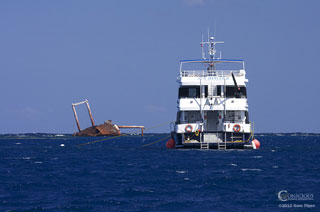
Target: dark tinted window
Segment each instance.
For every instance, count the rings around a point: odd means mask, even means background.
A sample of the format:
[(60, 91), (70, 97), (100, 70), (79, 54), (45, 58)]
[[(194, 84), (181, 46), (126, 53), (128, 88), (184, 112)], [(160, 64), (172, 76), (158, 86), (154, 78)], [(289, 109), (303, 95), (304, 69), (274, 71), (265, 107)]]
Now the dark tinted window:
[(200, 86), (183, 86), (179, 88), (179, 98), (200, 98)]
[(221, 96), (221, 85), (218, 85), (217, 88), (217, 96)]
[(182, 111), (180, 111), (179, 113), (178, 111), (177, 118), (177, 123), (181, 124), (184, 123), (195, 123), (199, 121), (201, 121), (201, 116), (200, 111), (184, 111), (183, 115), (182, 116)]
[(208, 86), (205, 86), (205, 97), (208, 97)]
[(247, 124), (250, 123), (249, 119), (249, 115), (248, 111), (245, 111), (246, 122)]
[(246, 88), (247, 87), (239, 87), (240, 89), (239, 93), (241, 94), (238, 96), (237, 97), (236, 87), (234, 86), (226, 86), (226, 97), (230, 98), (234, 97), (238, 98), (247, 97)]

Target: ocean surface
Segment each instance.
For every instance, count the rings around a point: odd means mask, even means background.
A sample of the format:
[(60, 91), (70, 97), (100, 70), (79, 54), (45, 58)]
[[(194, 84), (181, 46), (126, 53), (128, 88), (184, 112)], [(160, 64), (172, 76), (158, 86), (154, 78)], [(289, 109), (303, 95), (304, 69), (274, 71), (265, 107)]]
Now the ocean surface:
[(230, 150), (226, 151), (208, 150), (167, 150), (165, 146), (166, 139), (149, 146), (143, 146), (168, 136), (168, 134), (147, 134), (143, 137), (135, 135), (124, 136), (111, 139), (104, 137), (73, 137), (69, 135), (39, 134), (22, 134), (18, 135), (0, 135), (0, 211), (304, 211), (320, 211), (320, 135), (314, 134), (260, 134), (255, 137), (261, 142), (261, 150)]

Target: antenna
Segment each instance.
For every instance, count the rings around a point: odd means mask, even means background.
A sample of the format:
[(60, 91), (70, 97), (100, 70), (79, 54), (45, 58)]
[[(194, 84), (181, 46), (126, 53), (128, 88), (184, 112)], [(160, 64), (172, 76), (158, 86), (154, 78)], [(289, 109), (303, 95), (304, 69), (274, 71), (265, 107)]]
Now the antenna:
[(202, 37), (202, 42), (200, 44), (202, 52), (202, 59), (206, 59), (205, 56), (205, 54), (203, 48), (203, 42), (204, 44), (203, 39), (203, 34)]
[(217, 36), (216, 23), (216, 19), (214, 22), (214, 36), (216, 37)]
[[(206, 59), (205, 56), (203, 49), (204, 44), (207, 44), (208, 46), (208, 55), (209, 55), (211, 59), (216, 59), (215, 54), (216, 56), (216, 50), (215, 45), (217, 44), (221, 44), (225, 42), (221, 41), (214, 41), (215, 37), (211, 36), (210, 38), (209, 29), (208, 27), (208, 41), (206, 42), (203, 41), (203, 36), (202, 38), (202, 42), (200, 43), (202, 50), (202, 58), (205, 59)], [(221, 59), (221, 51), (220, 53), (220, 58), (217, 59)]]

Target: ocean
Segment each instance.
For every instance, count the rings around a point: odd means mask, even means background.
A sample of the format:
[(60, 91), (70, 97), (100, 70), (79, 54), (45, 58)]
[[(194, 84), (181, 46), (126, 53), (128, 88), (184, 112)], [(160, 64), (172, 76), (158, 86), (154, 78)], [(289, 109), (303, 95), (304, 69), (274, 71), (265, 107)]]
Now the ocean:
[(74, 137), (70, 135), (38, 134), (0, 135), (0, 211), (161, 211), (301, 211), (305, 210), (320, 211), (320, 135), (296, 133), (298, 134), (259, 134), (255, 137), (261, 142), (261, 150), (229, 150), (225, 151), (211, 150), (188, 150), (166, 149), (164, 140), (148, 146), (143, 146), (169, 136), (169, 134), (147, 134), (143, 136), (131, 135), (98, 141), (107, 137)]

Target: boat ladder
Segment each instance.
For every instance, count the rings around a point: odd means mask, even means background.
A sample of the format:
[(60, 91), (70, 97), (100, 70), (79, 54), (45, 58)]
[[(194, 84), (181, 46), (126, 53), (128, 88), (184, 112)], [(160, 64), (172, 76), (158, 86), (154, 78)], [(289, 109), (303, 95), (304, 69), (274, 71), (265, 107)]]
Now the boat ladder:
[(227, 145), (225, 141), (221, 141), (223, 142), (218, 142), (218, 149), (221, 150), (226, 150), (227, 149)]
[(209, 149), (209, 143), (205, 142), (201, 142), (200, 144), (200, 148), (203, 149)]

